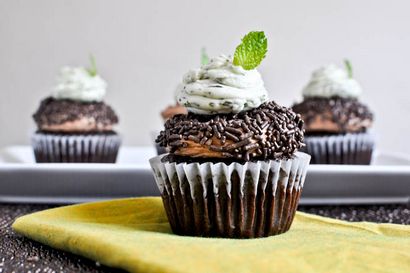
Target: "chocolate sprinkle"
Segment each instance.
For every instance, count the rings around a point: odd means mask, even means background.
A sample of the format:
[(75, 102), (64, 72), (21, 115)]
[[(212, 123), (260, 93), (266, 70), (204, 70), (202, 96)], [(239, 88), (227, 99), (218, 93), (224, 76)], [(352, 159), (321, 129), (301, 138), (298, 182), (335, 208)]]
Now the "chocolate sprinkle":
[(33, 116), (35, 122), (40, 130), (45, 125), (57, 125), (87, 117), (95, 119), (95, 122), (104, 125), (112, 125), (118, 123), (118, 118), (112, 108), (103, 102), (81, 102), (65, 99), (59, 100), (49, 97), (42, 101), (39, 108)]
[(169, 147), (171, 155), (182, 147), (185, 142), (189, 140), (206, 147), (211, 151), (216, 152), (220, 152), (223, 157), (228, 158), (233, 158), (238, 161), (243, 161), (292, 158), (295, 152), (299, 149), (304, 146), (303, 142), (304, 138), (303, 121), (300, 116), (288, 108), (280, 106), (272, 101), (261, 105), (257, 108), (247, 111), (235, 114), (207, 115), (201, 115), (190, 113), (187, 115), (177, 115), (170, 119), (165, 124), (165, 130), (161, 131), (156, 141), (163, 147)]
[[(358, 101), (357, 99), (351, 98), (332, 97), (330, 98), (313, 97), (311, 98), (305, 98), (301, 103), (293, 105), (292, 110), (304, 117), (306, 133), (312, 134), (309, 129), (310, 125), (318, 115), (323, 115), (330, 112), (329, 120), (337, 125), (340, 131), (335, 133), (360, 132), (366, 132), (368, 124), (363, 123), (363, 121), (373, 121), (373, 115), (367, 106)], [(316, 132), (318, 134), (326, 133), (324, 134), (334, 133), (323, 130), (323, 132)], [(357, 128), (358, 130), (352, 131), (351, 127)]]

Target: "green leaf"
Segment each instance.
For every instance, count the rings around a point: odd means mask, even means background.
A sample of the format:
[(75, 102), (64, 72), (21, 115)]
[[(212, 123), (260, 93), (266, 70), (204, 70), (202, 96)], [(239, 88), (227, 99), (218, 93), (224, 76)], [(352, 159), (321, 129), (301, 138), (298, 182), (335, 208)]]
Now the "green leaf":
[(201, 50), (201, 65), (205, 65), (209, 63), (209, 57), (206, 51), (206, 49), (204, 46)]
[(348, 75), (349, 78), (353, 78), (353, 71), (351, 63), (348, 59), (345, 59), (344, 62)]
[(265, 58), (267, 51), (267, 39), (263, 31), (253, 31), (244, 36), (241, 44), (236, 48), (233, 61), (234, 65), (243, 67), (246, 70), (251, 70), (256, 68), (261, 62)]
[(91, 66), (90, 68), (86, 68), (86, 69), (91, 77), (95, 77), (98, 73), (96, 65), (95, 57), (91, 54), (90, 55), (90, 62)]

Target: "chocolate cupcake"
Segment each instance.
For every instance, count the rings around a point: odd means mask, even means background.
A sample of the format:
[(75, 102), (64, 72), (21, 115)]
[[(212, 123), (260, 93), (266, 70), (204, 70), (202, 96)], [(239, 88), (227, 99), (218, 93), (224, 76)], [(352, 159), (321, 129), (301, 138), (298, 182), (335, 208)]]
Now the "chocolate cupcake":
[(330, 65), (322, 68), (314, 72), (310, 81), (303, 91), (303, 102), (293, 105), (293, 110), (301, 115), (305, 123), (305, 142), (306, 144), (305, 151), (312, 156), (312, 164), (370, 164), (374, 145), (374, 140), (372, 135), (368, 132), (373, 122), (373, 114), (366, 105), (358, 100), (362, 90), (360, 85), (352, 76), (352, 69), (350, 63), (346, 61), (346, 71), (334, 65)]
[[(181, 105), (177, 102), (175, 104), (171, 105), (170, 105), (162, 111), (161, 112), (161, 116), (164, 122), (165, 122), (169, 119), (178, 114), (185, 114), (185, 116), (188, 112), (185, 106)], [(209, 63), (209, 58), (204, 47), (201, 50), (201, 65), (205, 65)], [(167, 149), (165, 147), (161, 147), (158, 143), (155, 143), (156, 151), (157, 149), (157, 154), (160, 155), (166, 153), (167, 153)], [(178, 86), (175, 91), (175, 95), (178, 93), (180, 86)], [(154, 138), (155, 139), (156, 137), (156, 133)]]
[(221, 55), (199, 69), (188, 72), (184, 78), (177, 95), (178, 102), (188, 108), (188, 115), (177, 115), (169, 119), (157, 139), (160, 145), (169, 149), (169, 153), (150, 160), (156, 181), (160, 190), (167, 215), (174, 233), (181, 235), (236, 238), (251, 238), (269, 236), (285, 232), (290, 228), (303, 186), (310, 156), (297, 150), (303, 146), (304, 135), (302, 118), (290, 109), (280, 106), (272, 101), (268, 101), (268, 95), (259, 72), (255, 69), (266, 55), (267, 41), (263, 32), (250, 32), (242, 41), (236, 50), (234, 58)]
[(43, 100), (33, 117), (38, 129), (32, 138), (32, 144), (34, 151), (36, 162), (40, 163), (47, 162), (76, 162), (115, 163), (120, 145), (121, 139), (113, 129), (114, 125), (118, 123), (118, 118), (112, 108), (103, 102), (107, 84), (97, 73), (94, 61), (91, 70), (81, 67), (63, 67), (58, 78), (58, 82), (52, 95)]

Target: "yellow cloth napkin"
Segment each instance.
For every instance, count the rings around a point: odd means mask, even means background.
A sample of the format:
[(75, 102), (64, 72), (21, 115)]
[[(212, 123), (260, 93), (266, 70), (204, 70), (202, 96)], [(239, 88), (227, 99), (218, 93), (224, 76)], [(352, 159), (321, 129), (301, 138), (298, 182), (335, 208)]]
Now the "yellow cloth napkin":
[(77, 205), (51, 209), (18, 218), (13, 226), (14, 230), (32, 239), (53, 247), (84, 256), (109, 266), (121, 268), (131, 272), (221, 272), (225, 273), (256, 272), (334, 272), (410, 272), (410, 227), (390, 224), (350, 223), (298, 212), (290, 231), (282, 235), (258, 239), (217, 239), (176, 236), (171, 233), (160, 198), (145, 198), (127, 199)]

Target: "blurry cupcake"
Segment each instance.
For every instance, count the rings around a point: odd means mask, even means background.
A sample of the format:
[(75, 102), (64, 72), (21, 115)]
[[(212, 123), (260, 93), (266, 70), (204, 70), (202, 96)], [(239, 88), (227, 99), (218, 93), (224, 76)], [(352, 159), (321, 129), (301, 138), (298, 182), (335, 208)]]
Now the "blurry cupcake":
[(38, 129), (32, 138), (32, 144), (37, 162), (83, 162), (106, 163), (115, 163), (121, 140), (113, 128), (118, 122), (118, 117), (111, 107), (103, 102), (107, 85), (105, 81), (98, 75), (94, 61), (92, 58), (92, 68), (88, 69), (81, 67), (63, 67), (57, 80), (57, 84), (51, 96), (44, 99), (33, 116)]
[(155, 157), (150, 160), (154, 175), (162, 196), (165, 209), (173, 231), (177, 234), (212, 237), (245, 238), (263, 237), (282, 233), (288, 230), (292, 222), (301, 192), (310, 158), (307, 154), (296, 151), (303, 146), (303, 122), (300, 116), (289, 109), (269, 100), (262, 78), (256, 68), (265, 56), (267, 48), (267, 41), (263, 32), (250, 32), (236, 49), (234, 58), (221, 55), (199, 69), (189, 71), (185, 76), (176, 96), (179, 103), (188, 109), (188, 115), (177, 115), (167, 120), (157, 140), (160, 145), (169, 149), (169, 154)]
[(182, 106), (177, 103), (175, 105), (171, 105), (169, 106), (161, 112), (161, 116), (164, 122), (169, 119), (176, 115), (181, 114), (187, 114), (187, 109), (183, 106)]
[(305, 134), (306, 152), (312, 156), (312, 164), (370, 164), (374, 145), (374, 140), (372, 135), (368, 131), (373, 122), (373, 115), (369, 108), (358, 100), (362, 92), (362, 88), (352, 75), (352, 68), (349, 62), (345, 60), (346, 70), (340, 68), (334, 65), (329, 65), (319, 69), (313, 73), (310, 81), (303, 91), (303, 102), (296, 104), (292, 107), (295, 112), (301, 114), (305, 124)]
[[(185, 116), (188, 112), (185, 106), (181, 106), (177, 101), (174, 105), (169, 106), (161, 112), (161, 116), (164, 122), (165, 122), (169, 119), (178, 114), (185, 114)], [(205, 48), (201, 48), (201, 65), (205, 65), (209, 63), (209, 57), (207, 53)], [(167, 151), (166, 147), (161, 147), (157, 142), (155, 145), (157, 152), (158, 156), (159, 155), (163, 154), (168, 152)], [(179, 91), (180, 86), (178, 86), (176, 90), (176, 92), (175, 97)], [(156, 139), (156, 133), (154, 133), (155, 135), (154, 139)]]

